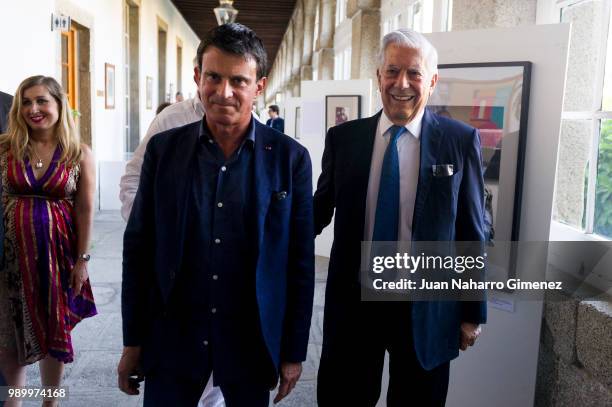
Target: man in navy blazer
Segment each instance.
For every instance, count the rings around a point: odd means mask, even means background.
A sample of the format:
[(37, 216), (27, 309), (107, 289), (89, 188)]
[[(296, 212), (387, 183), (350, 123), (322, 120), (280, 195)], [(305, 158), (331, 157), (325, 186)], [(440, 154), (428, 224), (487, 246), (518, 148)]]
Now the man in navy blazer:
[(270, 118), (266, 121), (266, 125), (275, 129), (284, 134), (284, 119), (279, 116), (280, 109), (278, 105), (270, 105), (268, 111)]
[(325, 301), (323, 346), (318, 378), (318, 402), (321, 407), (341, 405), (375, 406), (379, 398), (385, 352), (389, 353), (389, 389), (387, 395), (387, 406), (439, 406), (445, 404), (449, 377), (449, 363), (477, 339), (480, 324), (486, 321), (485, 302), (436, 301), (374, 302), (361, 301), (360, 279), (361, 241), (483, 241), (483, 185), (479, 136), (477, 130), (453, 120), (435, 115), (424, 107), (437, 82), (437, 54), (435, 49), (420, 33), (402, 29), (387, 34), (383, 40), (377, 76), (384, 109), (373, 117), (349, 122), (330, 129), (326, 138), (320, 177), (314, 199), (315, 231), (318, 235), (330, 222), (335, 211), (334, 238), (330, 260)]
[(206, 111), (203, 120), (161, 133), (152, 138), (146, 150), (139, 187), (124, 236), (122, 299), (124, 350), (118, 369), (120, 389), (129, 394), (137, 394), (139, 375), (145, 378), (144, 406), (195, 406), (212, 373), (214, 385), (220, 386), (227, 406), (268, 406), (270, 389), (281, 379), (276, 402), (286, 396), (297, 383), (306, 356), (314, 288), (314, 258), (311, 163), (308, 152), (296, 142), (254, 120), (251, 114), (252, 102), (265, 88), (266, 55), (261, 41), (251, 29), (239, 24), (228, 24), (213, 28), (201, 43), (197, 52), (200, 72), (199, 92)]

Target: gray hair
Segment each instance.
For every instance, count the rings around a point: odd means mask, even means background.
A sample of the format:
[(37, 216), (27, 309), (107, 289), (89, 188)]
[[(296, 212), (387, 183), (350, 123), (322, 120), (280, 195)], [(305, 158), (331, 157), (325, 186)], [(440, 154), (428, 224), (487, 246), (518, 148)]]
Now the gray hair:
[(379, 58), (379, 67), (383, 67), (384, 63), (385, 51), (390, 44), (397, 44), (411, 48), (419, 51), (425, 62), (428, 73), (433, 74), (437, 73), (438, 57), (437, 51), (431, 43), (421, 34), (413, 30), (402, 28), (390, 32), (383, 37), (382, 43), (378, 58)]

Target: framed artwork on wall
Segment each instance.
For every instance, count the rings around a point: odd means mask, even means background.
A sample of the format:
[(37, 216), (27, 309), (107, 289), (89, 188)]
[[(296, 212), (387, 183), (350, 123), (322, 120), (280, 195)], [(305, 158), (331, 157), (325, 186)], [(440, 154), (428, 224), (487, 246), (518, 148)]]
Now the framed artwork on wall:
[(115, 66), (109, 63), (105, 63), (105, 109), (115, 109)]
[(338, 125), (350, 120), (361, 118), (361, 95), (326, 95), (325, 126), (326, 131), (331, 127)]
[[(439, 77), (436, 88), (428, 103), (430, 109), (439, 115), (446, 116), (463, 122), (479, 130), (480, 136), (485, 188), (485, 216), (489, 231), (489, 263), (499, 265), (506, 277), (513, 277), (515, 264), (514, 245), (509, 242), (519, 240), (520, 215), (528, 117), (531, 62), (515, 62), (458, 64), (438, 65)], [(501, 243), (495, 250), (495, 240)]]

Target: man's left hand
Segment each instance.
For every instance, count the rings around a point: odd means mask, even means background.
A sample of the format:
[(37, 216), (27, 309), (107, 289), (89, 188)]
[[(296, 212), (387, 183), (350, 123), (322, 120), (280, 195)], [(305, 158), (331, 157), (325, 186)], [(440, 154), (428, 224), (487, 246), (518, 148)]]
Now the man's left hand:
[(481, 331), (481, 327), (477, 324), (469, 323), (464, 321), (461, 325), (461, 337), (460, 350), (465, 351), (469, 346), (473, 346)]
[(284, 362), (281, 363), (280, 382), (277, 395), (274, 399), (274, 403), (276, 404), (289, 394), (295, 386), (302, 372), (302, 363), (294, 363)]

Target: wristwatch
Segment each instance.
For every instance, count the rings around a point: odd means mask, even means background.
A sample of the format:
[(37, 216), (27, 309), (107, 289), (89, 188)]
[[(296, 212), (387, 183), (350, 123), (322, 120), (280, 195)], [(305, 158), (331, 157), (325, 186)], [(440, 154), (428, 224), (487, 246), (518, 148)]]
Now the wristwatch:
[(85, 261), (86, 262), (88, 262), (90, 260), (91, 256), (90, 254), (86, 253), (79, 255), (79, 259), (81, 259)]

